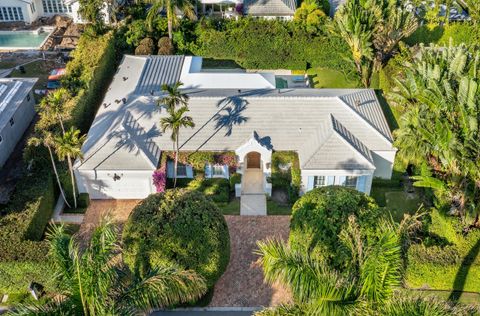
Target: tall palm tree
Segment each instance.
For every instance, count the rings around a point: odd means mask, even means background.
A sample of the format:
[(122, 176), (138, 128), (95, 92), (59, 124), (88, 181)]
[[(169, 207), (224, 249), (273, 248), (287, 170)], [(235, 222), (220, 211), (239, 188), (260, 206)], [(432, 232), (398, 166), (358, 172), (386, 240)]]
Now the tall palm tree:
[(41, 145), (45, 146), (48, 150), (53, 170), (56, 177), (57, 183), (59, 187), (60, 192), (64, 201), (69, 208), (71, 207), (66, 198), (59, 176), (58, 171), (56, 167), (55, 161), (52, 149), (55, 145), (54, 137), (51, 132), (44, 131), (35, 137), (31, 137), (28, 141), (28, 144), (37, 147)]
[(167, 17), (168, 33), (170, 40), (174, 39), (173, 38), (173, 28), (178, 25), (178, 15), (181, 14), (194, 21), (196, 18), (194, 7), (189, 0), (137, 0), (137, 2), (142, 2), (151, 3), (152, 5), (148, 12), (147, 17), (147, 26), (151, 29), (153, 28), (153, 24), (155, 19), (161, 11), (165, 11)]
[(54, 123), (59, 122), (63, 134), (65, 132), (64, 121), (69, 118), (70, 111), (67, 111), (65, 107), (65, 103), (68, 98), (68, 91), (62, 88), (50, 93), (40, 102), (39, 107), (41, 118), (47, 123)]
[(142, 275), (138, 275), (123, 263), (120, 246), (117, 242), (118, 233), (114, 225), (107, 220), (94, 230), (90, 243), (84, 248), (80, 247), (73, 237), (65, 233), (63, 226), (56, 227), (48, 235), (50, 246), (50, 256), (53, 262), (53, 276), (63, 290), (57, 299), (49, 301), (46, 305), (18, 306), (8, 314), (13, 315), (84, 315), (88, 316), (99, 315), (137, 315), (150, 312), (151, 310), (197, 299), (206, 292), (205, 280), (195, 272), (190, 270), (185, 271), (175, 266), (162, 266), (156, 267)]
[(60, 161), (68, 160), (67, 162), (70, 174), (72, 186), (72, 194), (74, 202), (74, 208), (77, 208), (77, 202), (75, 180), (72, 161), (78, 158), (82, 159), (83, 155), (81, 151), (81, 147), (85, 139), (86, 135), (80, 135), (80, 130), (71, 127), (68, 131), (64, 132), (64, 134), (60, 136), (56, 136), (54, 139), (55, 150)]
[(382, 223), (384, 230), (376, 242), (370, 243), (359, 236), (359, 228), (354, 217), (350, 217), (348, 229), (342, 232), (341, 238), (346, 248), (350, 250), (352, 257), (351, 264), (347, 273), (342, 274), (328, 266), (317, 258), (311, 257), (308, 253), (291, 248), (283, 242), (272, 240), (258, 242), (260, 259), (264, 271), (265, 279), (268, 283), (280, 282), (288, 286), (291, 290), (294, 297), (295, 304), (267, 310), (258, 315), (340, 315), (359, 314), (362, 308), (375, 308), (382, 305), (389, 300), (393, 293), (394, 288), (400, 285), (401, 257), (400, 237), (389, 223)]
[(162, 85), (162, 90), (165, 94), (165, 96), (161, 98), (157, 101), (157, 105), (160, 106), (166, 105), (168, 109), (174, 109), (178, 106), (188, 106), (189, 96), (181, 91), (180, 88), (184, 84), (181, 82), (177, 82), (171, 86), (166, 84)]
[(189, 110), (187, 106), (183, 106), (177, 110), (174, 108), (169, 108), (167, 112), (169, 116), (161, 118), (160, 122), (162, 131), (164, 134), (167, 130), (171, 130), (171, 139), (173, 143), (175, 153), (174, 172), (174, 187), (176, 186), (177, 174), (178, 161), (179, 149), (179, 138), (180, 128), (184, 127), (188, 127), (193, 128), (195, 125), (193, 121), (192, 117), (185, 115)]

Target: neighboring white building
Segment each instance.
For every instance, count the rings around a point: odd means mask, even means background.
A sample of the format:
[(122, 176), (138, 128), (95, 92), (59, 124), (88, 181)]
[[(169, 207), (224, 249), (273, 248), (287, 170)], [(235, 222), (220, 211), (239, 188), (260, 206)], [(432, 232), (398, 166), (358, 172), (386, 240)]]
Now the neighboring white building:
[(21, 78), (2, 78), (0, 81), (0, 168), (4, 165), (13, 150), (32, 120), (35, 115), (35, 110), (34, 108), (35, 102), (32, 90), (37, 78), (19, 79)]
[[(271, 151), (294, 151), (298, 153), (302, 178), (302, 192), (321, 186), (334, 184), (352, 187), (369, 194), (373, 177), (390, 179), (396, 151), (388, 125), (374, 91), (369, 89), (314, 89), (304, 88), (275, 89), (275, 78), (272, 74), (215, 72), (202, 69), (200, 57), (171, 56), (132, 56), (126, 55), (122, 62), (98, 112), (82, 148), (84, 159), (75, 163), (75, 170), (79, 191), (89, 193), (92, 199), (120, 199), (143, 198), (155, 191), (152, 181), (152, 174), (158, 167), (162, 152), (173, 150), (169, 132), (161, 133), (159, 125), (159, 120), (167, 115), (166, 110), (157, 106), (162, 84), (172, 84), (178, 81), (186, 82), (182, 88), (189, 96), (189, 114), (195, 123), (195, 129), (183, 128), (180, 134), (180, 151), (228, 151), (236, 153), (239, 164), (237, 172), (243, 174), (242, 183), (238, 188), (237, 195), (247, 192), (264, 195), (271, 193), (271, 185), (267, 180), (271, 174)], [(229, 177), (228, 166), (205, 165), (206, 177)], [(189, 166), (179, 166), (178, 177), (195, 178), (194, 170)], [(171, 164), (167, 166), (167, 175), (171, 178), (173, 171)]]
[[(29, 24), (41, 17), (50, 17), (56, 15), (64, 15), (72, 18), (75, 23), (82, 23), (82, 19), (78, 13), (79, 5), (78, 0), (0, 0), (0, 22), (24, 22)], [(104, 11), (105, 15), (105, 21), (109, 22), (109, 18), (106, 7)]]
[[(241, 15), (252, 16), (252, 17), (268, 19), (292, 20), (296, 9), (296, 0), (200, 0), (202, 7), (202, 13), (205, 15), (213, 15), (221, 13), (223, 17), (227, 17), (232, 18)], [(215, 7), (217, 8), (215, 12)]]

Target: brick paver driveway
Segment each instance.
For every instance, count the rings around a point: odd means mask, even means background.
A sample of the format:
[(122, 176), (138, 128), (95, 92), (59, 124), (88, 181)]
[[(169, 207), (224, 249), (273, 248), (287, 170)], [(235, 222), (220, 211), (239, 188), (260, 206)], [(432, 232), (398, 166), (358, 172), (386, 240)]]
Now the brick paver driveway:
[(213, 307), (227, 306), (231, 307), (235, 306), (242, 307), (274, 306), (291, 301), (291, 296), (288, 290), (280, 285), (269, 286), (263, 282), (263, 273), (261, 268), (257, 263), (258, 255), (254, 254), (257, 240), (261, 240), (271, 237), (276, 237), (284, 240), (288, 239), (290, 218), (289, 216), (225, 216), (229, 228), (231, 243), (231, 255), (230, 262), (226, 271), (215, 286), (214, 296), (210, 304)]
[(127, 220), (130, 213), (140, 200), (92, 200), (85, 214), (83, 222), (79, 231), (84, 234), (86, 241), (95, 226), (97, 226), (103, 216), (107, 214), (111, 217), (113, 221), (121, 225)]

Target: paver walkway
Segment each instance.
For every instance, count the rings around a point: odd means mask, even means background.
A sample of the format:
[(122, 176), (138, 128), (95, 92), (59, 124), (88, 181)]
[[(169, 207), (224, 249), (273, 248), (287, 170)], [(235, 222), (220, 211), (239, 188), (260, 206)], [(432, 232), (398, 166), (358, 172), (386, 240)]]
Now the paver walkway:
[(80, 233), (88, 235), (93, 231), (94, 227), (98, 225), (102, 218), (104, 216), (108, 214), (112, 219), (113, 221), (123, 225), (128, 218), (129, 215), (133, 209), (138, 203), (141, 200), (92, 200), (87, 210), (84, 215), (84, 219), (82, 224), (80, 228)]
[(290, 218), (289, 216), (225, 216), (229, 228), (231, 244), (231, 253), (230, 262), (225, 272), (215, 286), (214, 295), (209, 307), (220, 307), (224, 306), (235, 307), (247, 307), (274, 306), (291, 301), (291, 294), (286, 288), (278, 284), (272, 286), (268, 285), (263, 282), (263, 272), (257, 261), (259, 257), (254, 252), (257, 248), (256, 241), (274, 237), (285, 240), (288, 239)]

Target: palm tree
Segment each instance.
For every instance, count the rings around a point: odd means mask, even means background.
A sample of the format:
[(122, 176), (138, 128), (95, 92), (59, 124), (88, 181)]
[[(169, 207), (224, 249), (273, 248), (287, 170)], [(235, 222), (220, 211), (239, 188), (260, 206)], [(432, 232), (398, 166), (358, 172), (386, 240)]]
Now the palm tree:
[(366, 308), (373, 309), (384, 304), (388, 301), (393, 294), (394, 288), (400, 285), (401, 255), (400, 236), (387, 221), (381, 225), (384, 229), (377, 241), (372, 243), (360, 236), (360, 231), (354, 216), (350, 216), (348, 229), (342, 232), (341, 237), (343, 244), (351, 253), (351, 263), (347, 272), (343, 274), (334, 270), (318, 259), (303, 251), (293, 249), (283, 242), (272, 240), (258, 242), (260, 259), (264, 271), (265, 279), (268, 283), (279, 282), (288, 286), (291, 290), (294, 297), (295, 304), (267, 310), (259, 313), (259, 315), (338, 315), (361, 314), (360, 310)]
[(163, 134), (168, 130), (171, 130), (171, 139), (173, 143), (175, 153), (174, 172), (174, 187), (176, 186), (177, 174), (178, 161), (179, 149), (179, 136), (180, 128), (184, 127), (188, 127), (193, 128), (195, 125), (192, 118), (190, 116), (186, 116), (185, 113), (189, 111), (188, 106), (183, 106), (177, 110), (174, 108), (169, 108), (167, 112), (168, 112), (169, 116), (161, 118), (160, 122)]
[(162, 85), (162, 90), (166, 95), (157, 101), (157, 105), (160, 106), (166, 105), (168, 109), (174, 109), (178, 106), (188, 106), (189, 96), (181, 91), (180, 88), (184, 84), (180, 82), (176, 82), (175, 84), (171, 85), (166, 84)]
[(173, 27), (178, 25), (178, 15), (181, 14), (192, 20), (196, 20), (196, 16), (194, 8), (192, 4), (189, 0), (137, 0), (137, 2), (142, 2), (151, 3), (152, 5), (148, 12), (147, 17), (147, 25), (152, 30), (154, 21), (160, 11), (165, 10), (167, 16), (168, 34), (171, 41), (173, 38)]
[(346, 42), (350, 48), (355, 66), (365, 86), (368, 87), (370, 78), (371, 63), (373, 59), (373, 32), (376, 21), (375, 16), (379, 16), (378, 8), (373, 8), (369, 10), (365, 10), (361, 5), (359, 0), (350, 0), (340, 7), (335, 16), (335, 22), (338, 30), (341, 36)]
[(62, 186), (60, 180), (57, 168), (55, 162), (53, 154), (52, 149), (55, 146), (54, 137), (51, 132), (44, 131), (36, 137), (32, 137), (28, 140), (28, 144), (37, 147), (41, 145), (45, 146), (48, 150), (53, 169), (61, 195), (66, 204), (69, 208), (71, 207), (67, 200)]
[(62, 136), (58, 136), (54, 137), (55, 150), (60, 161), (68, 160), (67, 162), (71, 178), (72, 188), (72, 192), (74, 203), (74, 208), (77, 208), (76, 190), (72, 159), (74, 160), (78, 158), (82, 159), (83, 155), (81, 151), (81, 146), (85, 139), (85, 135), (80, 136), (80, 130), (71, 127), (70, 130), (66, 131)]
[(47, 123), (54, 123), (59, 122), (62, 132), (65, 133), (64, 121), (69, 118), (69, 111), (66, 111), (65, 107), (65, 103), (68, 97), (68, 91), (62, 88), (50, 93), (44, 98), (42, 100), (39, 105), (40, 114), (42, 118)]
[(53, 276), (63, 290), (57, 298), (50, 301), (45, 305), (19, 306), (8, 314), (12, 315), (137, 315), (151, 310), (197, 299), (206, 292), (205, 280), (195, 272), (190, 270), (185, 271), (175, 266), (163, 266), (155, 267), (141, 275), (133, 271), (123, 263), (120, 246), (117, 242), (118, 233), (114, 225), (108, 220), (104, 221), (94, 231), (89, 244), (82, 249), (72, 236), (66, 234), (63, 226), (55, 227), (48, 235), (50, 246), (50, 256), (53, 263)]

